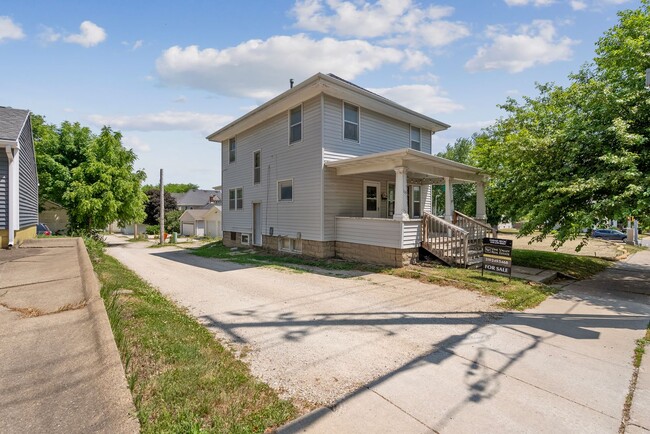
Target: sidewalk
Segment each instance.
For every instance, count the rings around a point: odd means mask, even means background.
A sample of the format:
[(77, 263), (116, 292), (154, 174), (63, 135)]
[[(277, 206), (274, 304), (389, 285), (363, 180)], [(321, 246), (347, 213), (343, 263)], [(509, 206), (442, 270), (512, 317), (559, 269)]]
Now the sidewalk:
[[(476, 327), (466, 334), (448, 337), (432, 354), (414, 360), (397, 370), (365, 386), (330, 408), (318, 409), (281, 428), (280, 433), (306, 432), (317, 433), (335, 432), (470, 433), (478, 432), (495, 433), (619, 432), (624, 404), (633, 370), (632, 359), (636, 339), (643, 337), (650, 318), (650, 298), (646, 294), (650, 280), (650, 252), (644, 251), (586, 281), (571, 283), (560, 293), (527, 312), (511, 312), (495, 323)], [(650, 404), (648, 388), (648, 358), (646, 353), (631, 413), (631, 422), (648, 429), (645, 425)], [(643, 432), (642, 428), (630, 424), (628, 432)]]
[(0, 250), (0, 433), (85, 433), (89, 432), (132, 433), (139, 431), (138, 421), (133, 417), (135, 411), (93, 269), (81, 239), (31, 239), (17, 250)]

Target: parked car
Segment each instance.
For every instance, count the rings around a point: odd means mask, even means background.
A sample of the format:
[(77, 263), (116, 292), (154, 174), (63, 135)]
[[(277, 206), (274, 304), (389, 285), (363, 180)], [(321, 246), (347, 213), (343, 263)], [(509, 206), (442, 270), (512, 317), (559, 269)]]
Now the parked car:
[(626, 234), (620, 231), (612, 229), (594, 229), (592, 232), (592, 238), (599, 238), (609, 240), (624, 240), (627, 238)]
[(38, 223), (37, 228), (37, 235), (50, 236), (52, 235), (52, 233), (47, 225), (46, 225), (42, 223)]

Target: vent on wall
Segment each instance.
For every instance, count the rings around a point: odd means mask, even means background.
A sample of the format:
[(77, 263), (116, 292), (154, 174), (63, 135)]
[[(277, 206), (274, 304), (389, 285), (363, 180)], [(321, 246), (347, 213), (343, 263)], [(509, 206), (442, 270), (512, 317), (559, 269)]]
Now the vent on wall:
[(241, 244), (249, 245), (250, 243), (250, 235), (248, 234), (241, 234)]

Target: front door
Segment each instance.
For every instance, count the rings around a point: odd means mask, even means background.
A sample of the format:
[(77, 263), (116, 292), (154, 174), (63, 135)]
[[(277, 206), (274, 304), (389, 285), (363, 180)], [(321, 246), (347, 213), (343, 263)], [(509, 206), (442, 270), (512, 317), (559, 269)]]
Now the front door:
[(257, 246), (262, 246), (262, 228), (261, 207), (261, 203), (253, 203), (253, 244)]
[(364, 181), (363, 186), (364, 195), (363, 199), (364, 201), (363, 216), (366, 217), (380, 218), (380, 183), (373, 181)]

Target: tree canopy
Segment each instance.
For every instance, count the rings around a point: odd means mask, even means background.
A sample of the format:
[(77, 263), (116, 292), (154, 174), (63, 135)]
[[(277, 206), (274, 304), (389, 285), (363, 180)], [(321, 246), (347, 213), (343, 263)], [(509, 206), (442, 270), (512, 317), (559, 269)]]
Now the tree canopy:
[[(197, 184), (189, 183), (170, 183), (164, 185), (165, 192), (174, 193), (184, 193), (191, 190), (200, 188)], [(159, 189), (159, 185), (146, 184), (141, 188), (145, 193), (149, 190), (154, 189)]]
[[(147, 202), (145, 205), (145, 209), (146, 217), (144, 223), (151, 225), (159, 224), (160, 206), (160, 188), (151, 188), (145, 191), (147, 198)], [(165, 214), (165, 221), (167, 218), (167, 212), (169, 211), (176, 210), (177, 206), (177, 202), (175, 198), (170, 195), (172, 194), (165, 189), (164, 196)]]
[(145, 218), (144, 205), (146, 197), (139, 187), (145, 178), (144, 172), (134, 170), (133, 164), (137, 158), (133, 151), (125, 149), (121, 143), (121, 133), (112, 131), (109, 127), (104, 127), (99, 135), (93, 134), (89, 128), (83, 127), (78, 123), (63, 122), (60, 127), (47, 124), (41, 116), (33, 115), (33, 128), (39, 177), (39, 192), (41, 199), (49, 199), (62, 205), (67, 210), (70, 228), (74, 230), (85, 230), (102, 229), (114, 221), (124, 225), (141, 221)]
[(648, 218), (650, 209), (650, 91), (644, 87), (645, 70), (650, 67), (650, 0), (643, 0), (640, 9), (619, 12), (619, 22), (601, 37), (596, 45), (596, 56), (593, 62), (585, 65), (578, 73), (570, 75), (570, 85), (563, 87), (550, 83), (537, 85), (539, 96), (524, 97), (521, 103), (510, 98), (501, 107), (508, 113), (477, 137), (472, 155), (478, 165), (491, 174), (489, 197), (500, 214), (510, 220), (527, 219), (520, 232), (527, 234), (540, 230), (539, 240), (553, 233), (555, 245), (580, 236), (583, 229), (604, 224), (607, 219), (623, 219), (627, 216)]

